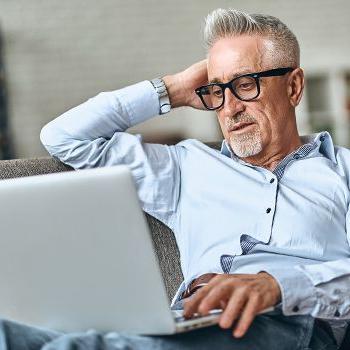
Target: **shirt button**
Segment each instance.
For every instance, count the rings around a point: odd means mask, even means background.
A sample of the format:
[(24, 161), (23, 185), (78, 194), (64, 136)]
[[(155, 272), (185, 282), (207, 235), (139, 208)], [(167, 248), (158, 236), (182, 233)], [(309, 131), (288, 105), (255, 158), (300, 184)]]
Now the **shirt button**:
[(320, 137), (320, 141), (323, 142), (325, 140), (325, 136), (323, 135)]
[(293, 158), (295, 159), (299, 159), (300, 157), (300, 155), (298, 153), (294, 155)]
[(299, 307), (297, 305), (293, 307), (292, 311), (294, 312), (298, 312), (299, 311)]
[(270, 213), (271, 212), (271, 208), (267, 208), (266, 211), (266, 213)]
[(334, 314), (334, 317), (339, 317), (340, 315), (340, 313), (337, 309)]
[(271, 185), (275, 180), (273, 177), (270, 181)]

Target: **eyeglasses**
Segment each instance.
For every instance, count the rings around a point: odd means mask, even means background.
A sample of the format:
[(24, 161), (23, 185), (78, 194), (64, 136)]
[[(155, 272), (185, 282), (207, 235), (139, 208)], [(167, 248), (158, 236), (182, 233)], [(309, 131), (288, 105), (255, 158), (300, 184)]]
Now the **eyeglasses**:
[(215, 110), (220, 108), (224, 105), (225, 99), (225, 89), (228, 88), (234, 96), (243, 101), (250, 101), (258, 97), (260, 93), (260, 85), (259, 78), (263, 77), (282, 76), (294, 70), (294, 68), (289, 67), (285, 68), (279, 68), (256, 73), (245, 74), (235, 78), (227, 83), (213, 83), (199, 87), (194, 91), (200, 98), (204, 106), (209, 110)]

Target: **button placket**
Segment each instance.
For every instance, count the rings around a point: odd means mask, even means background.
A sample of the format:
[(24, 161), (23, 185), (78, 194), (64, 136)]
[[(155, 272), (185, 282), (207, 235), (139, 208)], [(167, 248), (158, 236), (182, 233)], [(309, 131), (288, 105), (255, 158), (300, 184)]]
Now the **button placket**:
[(272, 177), (273, 176), (269, 171), (269, 174), (265, 174), (265, 185), (264, 187), (266, 192), (264, 197), (266, 200), (264, 204), (265, 207), (261, 224), (262, 232), (264, 232), (262, 236), (262, 241), (267, 242), (270, 240), (274, 215), (273, 214), (275, 209), (276, 203), (276, 192), (278, 187), (276, 178)]

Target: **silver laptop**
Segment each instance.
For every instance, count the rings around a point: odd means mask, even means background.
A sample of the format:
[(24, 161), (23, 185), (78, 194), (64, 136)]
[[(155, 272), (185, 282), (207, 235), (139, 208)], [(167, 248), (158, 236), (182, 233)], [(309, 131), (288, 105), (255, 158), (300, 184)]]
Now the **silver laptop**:
[(1, 208), (0, 213), (0, 310), (2, 317), (37, 326), (66, 331), (80, 331), (90, 329), (101, 331), (124, 331), (141, 334), (170, 334), (218, 323), (218, 312), (197, 319), (185, 320), (178, 314), (171, 311), (146, 220), (142, 212), (130, 171), (124, 166), (37, 176), (0, 181)]

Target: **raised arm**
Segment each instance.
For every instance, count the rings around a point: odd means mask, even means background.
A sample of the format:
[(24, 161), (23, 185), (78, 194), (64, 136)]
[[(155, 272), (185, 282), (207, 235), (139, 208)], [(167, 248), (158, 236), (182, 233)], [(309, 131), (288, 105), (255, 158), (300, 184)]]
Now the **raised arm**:
[[(126, 132), (128, 128), (144, 121), (158, 114), (159, 110), (159, 97), (150, 81), (145, 81), (119, 90), (108, 92), (103, 92), (78, 106), (66, 112), (46, 125), (42, 130), (40, 137), (43, 144), (50, 154), (65, 163), (77, 169), (117, 165), (121, 164), (128, 165), (133, 174), (143, 209), (156, 217), (171, 227), (179, 196), (180, 178), (179, 166), (176, 147), (156, 144), (143, 143), (140, 135), (132, 135)], [(172, 107), (183, 106), (199, 107), (199, 103), (195, 99), (194, 89), (201, 80), (206, 79), (206, 62), (202, 61), (182, 72), (164, 77), (167, 87)]]

